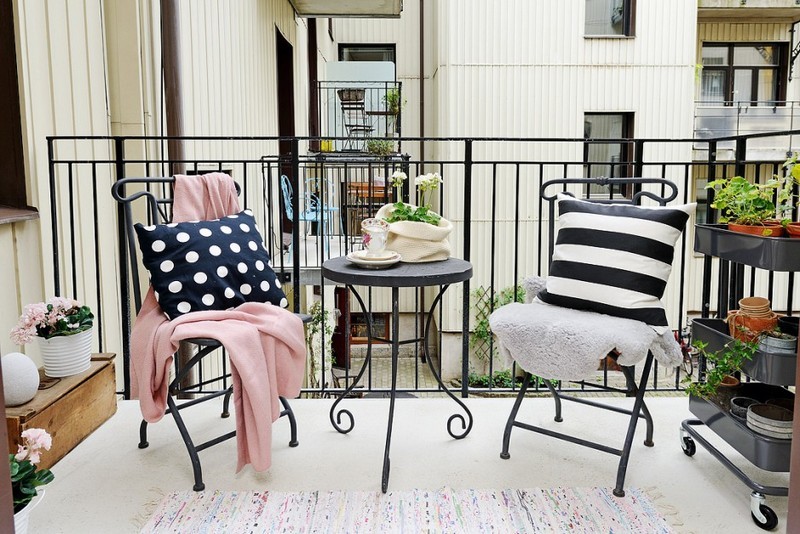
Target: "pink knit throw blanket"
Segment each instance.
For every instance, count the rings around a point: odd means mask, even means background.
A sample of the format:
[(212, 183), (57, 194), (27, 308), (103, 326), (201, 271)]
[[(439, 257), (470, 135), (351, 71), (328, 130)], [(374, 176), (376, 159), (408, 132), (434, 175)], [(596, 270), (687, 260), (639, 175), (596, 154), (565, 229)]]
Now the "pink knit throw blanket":
[[(142, 414), (147, 422), (158, 422), (164, 415), (168, 390), (169, 373), (174, 353), (182, 339), (212, 336), (223, 344), (230, 358), (236, 421), (238, 455), (237, 472), (249, 463), (259, 472), (271, 466), (271, 425), (280, 415), (281, 407), (278, 396), (297, 397), (302, 386), (306, 354), (302, 321), (293, 313), (273, 305), (253, 302), (243, 304), (232, 310), (193, 312), (169, 321), (160, 308), (151, 287), (138, 315), (131, 334), (131, 367), (133, 396), (139, 398)], [(218, 172), (202, 176), (176, 176), (173, 216), (174, 222), (213, 219), (239, 212), (239, 205), (234, 184), (230, 176)]]

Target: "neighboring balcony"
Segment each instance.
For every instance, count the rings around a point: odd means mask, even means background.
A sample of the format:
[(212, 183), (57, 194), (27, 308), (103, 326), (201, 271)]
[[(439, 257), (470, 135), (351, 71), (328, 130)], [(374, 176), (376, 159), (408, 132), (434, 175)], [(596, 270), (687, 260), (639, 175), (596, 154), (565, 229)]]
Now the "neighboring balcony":
[[(800, 102), (788, 101), (784, 102), (696, 102), (694, 128), (694, 136), (696, 140), (791, 130), (800, 127)], [(755, 137), (748, 140), (746, 156), (748, 160), (783, 160), (797, 140), (788, 135), (784, 136)], [(722, 161), (734, 159), (735, 140), (718, 141), (716, 159)], [(708, 160), (708, 145), (702, 142), (694, 141), (694, 160)]]
[(319, 151), (325, 153), (369, 154), (375, 156), (384, 156), (400, 153), (401, 122), (403, 102), (402, 84), (397, 82), (360, 81), (334, 82), (324, 81), (318, 83), (319, 123), (322, 140), (319, 144)]
[(796, 0), (698, 0), (698, 21), (703, 22), (712, 22), (716, 21), (733, 22), (744, 20), (748, 22), (759, 21), (783, 22), (798, 21), (798, 5)]

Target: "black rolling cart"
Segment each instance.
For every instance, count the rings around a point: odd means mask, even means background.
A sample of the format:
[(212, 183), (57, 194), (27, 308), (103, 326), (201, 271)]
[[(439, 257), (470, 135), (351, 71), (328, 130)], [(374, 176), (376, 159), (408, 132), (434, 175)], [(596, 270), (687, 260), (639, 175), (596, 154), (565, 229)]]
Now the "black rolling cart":
[[(710, 351), (719, 350), (732, 339), (725, 321), (707, 317), (711, 293), (712, 260), (719, 257), (718, 303), (718, 317), (724, 317), (743, 295), (746, 266), (774, 272), (800, 272), (800, 239), (759, 237), (730, 231), (723, 225), (696, 225), (695, 251), (705, 255), (703, 286), (703, 317), (692, 322), (692, 338), (706, 342)], [(690, 396), (689, 409), (697, 418), (682, 421), (680, 432), (683, 451), (688, 456), (693, 456), (697, 451), (696, 442), (707, 450), (751, 490), (751, 515), (755, 524), (766, 530), (773, 530), (778, 524), (778, 516), (766, 503), (766, 496), (788, 496), (788, 488), (763, 485), (753, 480), (702, 435), (700, 427), (707, 427), (758, 468), (772, 472), (789, 472), (792, 440), (771, 437), (751, 430), (746, 421), (731, 414), (728, 403)], [(732, 395), (752, 397), (763, 402), (768, 399), (794, 399), (794, 394), (785, 387), (794, 386), (797, 355), (759, 350), (742, 371), (753, 380), (742, 384)], [(792, 307), (793, 276), (790, 274), (788, 308)], [(753, 272), (749, 272), (750, 279), (754, 280)]]

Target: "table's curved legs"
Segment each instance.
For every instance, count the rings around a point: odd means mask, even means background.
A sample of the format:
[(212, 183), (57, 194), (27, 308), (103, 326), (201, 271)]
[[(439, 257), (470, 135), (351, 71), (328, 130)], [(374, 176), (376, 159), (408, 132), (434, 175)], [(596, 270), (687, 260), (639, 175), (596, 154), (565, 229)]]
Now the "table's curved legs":
[[(381, 488), (383, 493), (387, 492), (390, 470), (390, 461), (389, 454), (391, 446), (394, 412), (396, 397), (399, 348), (399, 288), (392, 286), (392, 327), (391, 378), (390, 401), (383, 463)], [(458, 413), (451, 416), (447, 423), (447, 429), (450, 436), (456, 439), (462, 439), (468, 435), (473, 425), (473, 418), (471, 413), (464, 403), (453, 394), (443, 383), (431, 360), (427, 355), (427, 349), (434, 310), (439, 304), (449, 284), (441, 287), (439, 292), (429, 309), (422, 340), (428, 366), (437, 382), (443, 391), (462, 408), (466, 415)], [(348, 409), (341, 409), (337, 412), (338, 405), (359, 383), (371, 361), (372, 349), (372, 318), (362, 298), (352, 285), (347, 285), (348, 288), (356, 298), (362, 311), (365, 316), (369, 333), (366, 357), (356, 377), (339, 398), (335, 400), (330, 410), (330, 420), (334, 428), (339, 432), (345, 434), (350, 432), (355, 427), (354, 417)], [(463, 430), (459, 433), (453, 431), (453, 424), (456, 420), (460, 421)], [(349, 422), (347, 426), (342, 425), (343, 416), (348, 418)]]
[[(371, 360), (372, 346), (372, 338), (368, 334), (368, 341), (366, 357), (356, 377), (331, 407), (329, 415), (333, 427), (340, 433), (347, 434), (353, 429), (355, 424), (353, 415), (349, 410), (345, 409), (336, 412), (337, 405), (354, 389), (361, 379), (367, 368)], [(353, 286), (347, 285), (348, 289), (352, 292), (358, 301), (367, 322), (367, 332), (372, 333), (372, 316), (367, 310), (363, 300)], [(342, 416), (346, 416), (349, 420), (349, 424), (346, 428), (342, 426)]]
[[(449, 435), (455, 439), (462, 439), (468, 435), (471, 430), (473, 423), (473, 418), (471, 413), (464, 403), (453, 394), (443, 383), (438, 373), (434, 367), (430, 357), (426, 357), (429, 368), (437, 382), (444, 392), (464, 410), (466, 417), (458, 413), (451, 415), (447, 423), (447, 428)], [(446, 285), (441, 287), (428, 312), (423, 338), (424, 347), (423, 349), (427, 354), (429, 335), (433, 317), (433, 313), (436, 307), (442, 299), (444, 293), (450, 285)], [(452, 429), (452, 425), (455, 420), (460, 420), (462, 427), (462, 433), (456, 434)]]

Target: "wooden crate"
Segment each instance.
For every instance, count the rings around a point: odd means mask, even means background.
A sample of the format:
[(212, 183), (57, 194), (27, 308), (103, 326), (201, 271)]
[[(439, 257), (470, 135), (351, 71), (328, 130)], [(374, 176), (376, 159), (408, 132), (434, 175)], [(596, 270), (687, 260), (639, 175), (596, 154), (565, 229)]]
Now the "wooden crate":
[(6, 407), (6, 417), (9, 453), (16, 453), (21, 440), (21, 433), (28, 428), (42, 428), (48, 431), (52, 437), (52, 449), (43, 453), (39, 467), (50, 468), (116, 412), (116, 382), (114, 364), (114, 354), (94, 354), (90, 369), (80, 374), (62, 378), (50, 388), (38, 391), (34, 399), (23, 405), (12, 407)]

